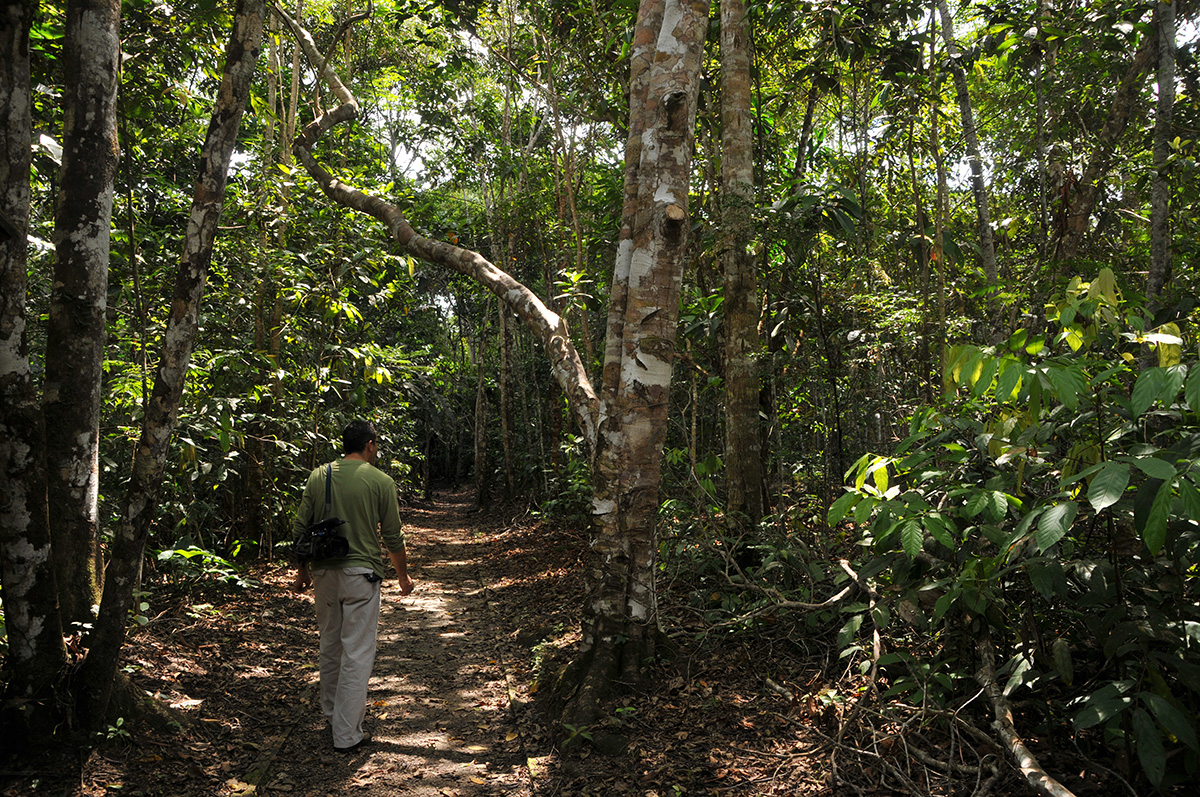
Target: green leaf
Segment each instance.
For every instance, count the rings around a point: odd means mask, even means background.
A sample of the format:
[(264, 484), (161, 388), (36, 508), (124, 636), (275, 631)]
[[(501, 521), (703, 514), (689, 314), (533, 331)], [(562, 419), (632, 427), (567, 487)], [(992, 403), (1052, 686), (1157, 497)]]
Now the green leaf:
[(1200, 490), (1188, 480), (1181, 480), (1178, 486), (1180, 496), (1182, 500), (1185, 514), (1187, 518), (1200, 521)]
[(1141, 702), (1149, 708), (1160, 725), (1182, 744), (1194, 750), (1200, 750), (1196, 733), (1192, 720), (1168, 700), (1157, 694), (1150, 692), (1143, 692), (1138, 695)]
[(920, 523), (914, 519), (910, 519), (903, 524), (901, 531), (901, 539), (902, 545), (906, 553), (910, 558), (914, 558), (921, 552), (923, 545), (923, 529)]
[(1130, 467), (1128, 463), (1109, 462), (1105, 463), (1102, 468), (1093, 478), (1088, 490), (1088, 500), (1095, 511), (1099, 512), (1119, 501), (1128, 485), (1130, 476)]
[(827, 517), (827, 524), (833, 526), (840, 522), (860, 499), (859, 493), (847, 492), (837, 499), (830, 508)]
[(1044, 552), (1055, 544), (1066, 534), (1074, 520), (1078, 509), (1076, 502), (1067, 502), (1050, 507), (1039, 518), (1036, 538), (1040, 551)]
[(1157, 555), (1165, 543), (1168, 523), (1174, 491), (1172, 481), (1168, 480), (1162, 483), (1154, 499), (1142, 533), (1143, 538), (1152, 555)]
[(1160, 785), (1165, 774), (1166, 762), (1166, 755), (1161, 733), (1157, 725), (1145, 710), (1138, 708), (1131, 713), (1133, 736), (1139, 760), (1146, 775), (1156, 788)]
[(1186, 401), (1190, 409), (1195, 413), (1200, 413), (1200, 368), (1193, 368), (1187, 379), (1184, 392)]
[(1089, 696), (1083, 708), (1073, 719), (1073, 724), (1077, 730), (1083, 730), (1108, 721), (1126, 709), (1132, 702), (1132, 698), (1123, 694), (1129, 686), (1129, 682), (1119, 682), (1108, 684)]
[(997, 381), (995, 396), (997, 402), (1006, 403), (1013, 399), (1013, 395), (1021, 384), (1024, 368), (1021, 363), (1014, 360), (1007, 360), (1001, 367), (1000, 375)]
[(1138, 376), (1131, 397), (1131, 410), (1134, 417), (1139, 417), (1149, 409), (1162, 393), (1166, 378), (1166, 371), (1158, 366), (1144, 371)]
[(1176, 469), (1172, 464), (1162, 459), (1155, 457), (1121, 457), (1122, 460), (1131, 462), (1135, 465), (1144, 473), (1153, 479), (1170, 480), (1176, 476)]
[(1079, 370), (1073, 367), (1053, 366), (1047, 369), (1047, 376), (1057, 395), (1060, 402), (1069, 409), (1075, 409), (1081, 396), (1087, 392), (1087, 381)]
[(1159, 401), (1163, 406), (1168, 408), (1173, 405), (1185, 381), (1189, 369), (1184, 363), (1167, 367), (1162, 390), (1159, 396)]

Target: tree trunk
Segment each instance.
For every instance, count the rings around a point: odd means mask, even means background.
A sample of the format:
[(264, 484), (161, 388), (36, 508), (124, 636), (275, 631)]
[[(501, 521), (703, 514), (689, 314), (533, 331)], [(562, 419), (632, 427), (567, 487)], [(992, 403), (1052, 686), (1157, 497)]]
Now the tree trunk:
[(1147, 310), (1152, 317), (1160, 305), (1160, 296), (1171, 272), (1171, 242), (1169, 208), (1170, 202), (1170, 166), (1171, 144), (1174, 138), (1173, 119), (1175, 92), (1175, 3), (1159, 1), (1155, 6), (1155, 21), (1158, 34), (1158, 92), (1153, 141), (1153, 164), (1151, 196), (1151, 258), (1146, 287)]
[(681, 287), (688, 237), (688, 202), (696, 105), (708, 14), (708, 0), (644, 0), (634, 33), (631, 69), (630, 150), (641, 149), (632, 171), (627, 160), (626, 206), (613, 282), (603, 377), (601, 423), (593, 469), (593, 538), (589, 553), (582, 639), (573, 679), (579, 686), (563, 720), (578, 727), (593, 721), (617, 680), (636, 684), (645, 661), (653, 655), (658, 626), (655, 568), (658, 490)]
[(114, 682), (135, 585), (140, 574), (144, 545), (155, 513), (169, 442), (174, 431), (188, 366), (199, 323), (200, 308), (226, 186), (228, 169), (262, 42), (265, 11), (265, 0), (238, 0), (231, 37), (225, 52), (225, 65), (217, 100), (201, 155), (201, 165), (159, 363), (140, 438), (135, 451), (131, 479), (114, 536), (98, 619), (82, 674), (87, 696), (87, 719), (93, 726), (103, 722)]
[(1157, 49), (1158, 30), (1152, 27), (1151, 34), (1145, 38), (1118, 86), (1106, 121), (1098, 136), (1083, 172), (1078, 181), (1078, 190), (1067, 198), (1065, 226), (1061, 229), (1055, 257), (1059, 261), (1075, 258), (1090, 228), (1091, 216), (1102, 192), (1103, 182), (1107, 174), (1118, 141), (1127, 126), (1143, 87), (1144, 77), (1153, 62)]
[(488, 404), (485, 377), (486, 333), (485, 328), (481, 328), (478, 344), (476, 348), (476, 360), (477, 378), (475, 404), (474, 443), (474, 466), (476, 505), (481, 509), (491, 505), (491, 493), (490, 470), (487, 455), (488, 450), (487, 439)]
[(994, 290), (997, 286), (998, 274), (993, 232), (991, 223), (989, 197), (983, 173), (981, 150), (965, 72), (959, 60), (963, 53), (954, 39), (953, 20), (945, 0), (938, 0), (937, 5), (942, 21), (941, 29), (949, 57), (950, 68), (960, 109), (964, 139), (971, 172), (971, 181), (977, 213), (977, 222), (981, 263), (989, 287), (988, 302), (989, 311), (995, 322), (996, 300)]
[(55, 213), (56, 260), (49, 313), (43, 407), (46, 428), (54, 433), (46, 448), (46, 476), (50, 526), (54, 547), (61, 616), (64, 624), (90, 624), (99, 593), (100, 563), (98, 516), (99, 474), (98, 465), (102, 364), (105, 342), (107, 289), (114, 183), (118, 161), (116, 96), (119, 72), (119, 33), (121, 8), (119, 0), (73, 0), (68, 3), (65, 33), (65, 107), (63, 153)]
[(725, 368), (725, 466), (727, 493), (727, 516), (736, 523), (752, 529), (764, 514), (759, 408), (758, 359), (759, 348), (756, 262), (748, 249), (754, 234), (752, 212), (754, 201), (753, 151), (750, 92), (750, 28), (745, 0), (721, 0), (721, 108), (722, 130), (721, 156), (722, 258), (724, 270)]
[(0, 580), (9, 650), (7, 687), (0, 702), (0, 749), (13, 750), (57, 725), (62, 715), (51, 691), (66, 672), (66, 654), (58, 611), (46, 505), (42, 426), (28, 344), (26, 307), (32, 127), (29, 40), (34, 3), (6, 3), (0, 20), (0, 214), (0, 401)]

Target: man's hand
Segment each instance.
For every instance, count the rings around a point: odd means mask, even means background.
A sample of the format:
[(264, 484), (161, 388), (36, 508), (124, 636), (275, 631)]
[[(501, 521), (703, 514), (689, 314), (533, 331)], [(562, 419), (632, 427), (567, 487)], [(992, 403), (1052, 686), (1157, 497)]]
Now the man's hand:
[(406, 574), (402, 574), (399, 578), (400, 591), (402, 596), (407, 596), (414, 590), (414, 583), (411, 578)]
[(307, 567), (308, 566), (302, 565), (297, 570), (292, 586), (292, 590), (296, 592), (302, 592), (312, 585), (312, 579)]

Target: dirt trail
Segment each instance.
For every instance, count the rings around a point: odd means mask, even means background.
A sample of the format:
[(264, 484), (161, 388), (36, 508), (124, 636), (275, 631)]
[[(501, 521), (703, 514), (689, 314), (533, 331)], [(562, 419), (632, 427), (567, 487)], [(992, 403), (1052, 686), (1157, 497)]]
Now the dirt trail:
[(315, 704), (315, 672), (311, 702), (287, 743), (281, 747), (263, 791), (317, 795), (341, 793), (351, 786), (356, 794), (461, 797), (476, 795), (529, 795), (533, 794), (524, 746), (517, 727), (505, 665), (505, 637), (485, 574), (496, 546), (485, 533), (477, 533), (467, 493), (440, 496), (433, 508), (407, 508), (403, 514), (416, 590), (402, 598), (393, 580), (385, 582), (380, 624), (379, 647), (369, 698), (367, 727), (374, 737), (369, 744), (347, 755), (331, 752), (329, 734)]

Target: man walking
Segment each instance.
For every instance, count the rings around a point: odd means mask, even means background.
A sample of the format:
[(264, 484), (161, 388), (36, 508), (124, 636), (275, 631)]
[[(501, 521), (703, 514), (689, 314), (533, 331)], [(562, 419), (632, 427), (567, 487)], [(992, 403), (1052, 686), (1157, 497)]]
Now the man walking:
[(344, 752), (360, 747), (371, 739), (363, 730), (368, 686), (376, 652), (381, 583), (387, 574), (379, 546), (380, 536), (389, 551), (403, 596), (412, 592), (414, 585), (407, 571), (405, 541), (399, 516), (396, 487), (392, 479), (374, 467), (379, 449), (373, 424), (354, 419), (343, 430), (343, 458), (315, 469), (309, 476), (293, 526), (293, 539), (312, 523), (323, 519), (329, 478), (330, 515), (346, 522), (338, 531), (347, 538), (349, 550), (344, 557), (299, 564), (293, 587), (300, 592), (313, 585), (320, 638), (320, 698), (322, 712), (330, 724), (335, 751)]

